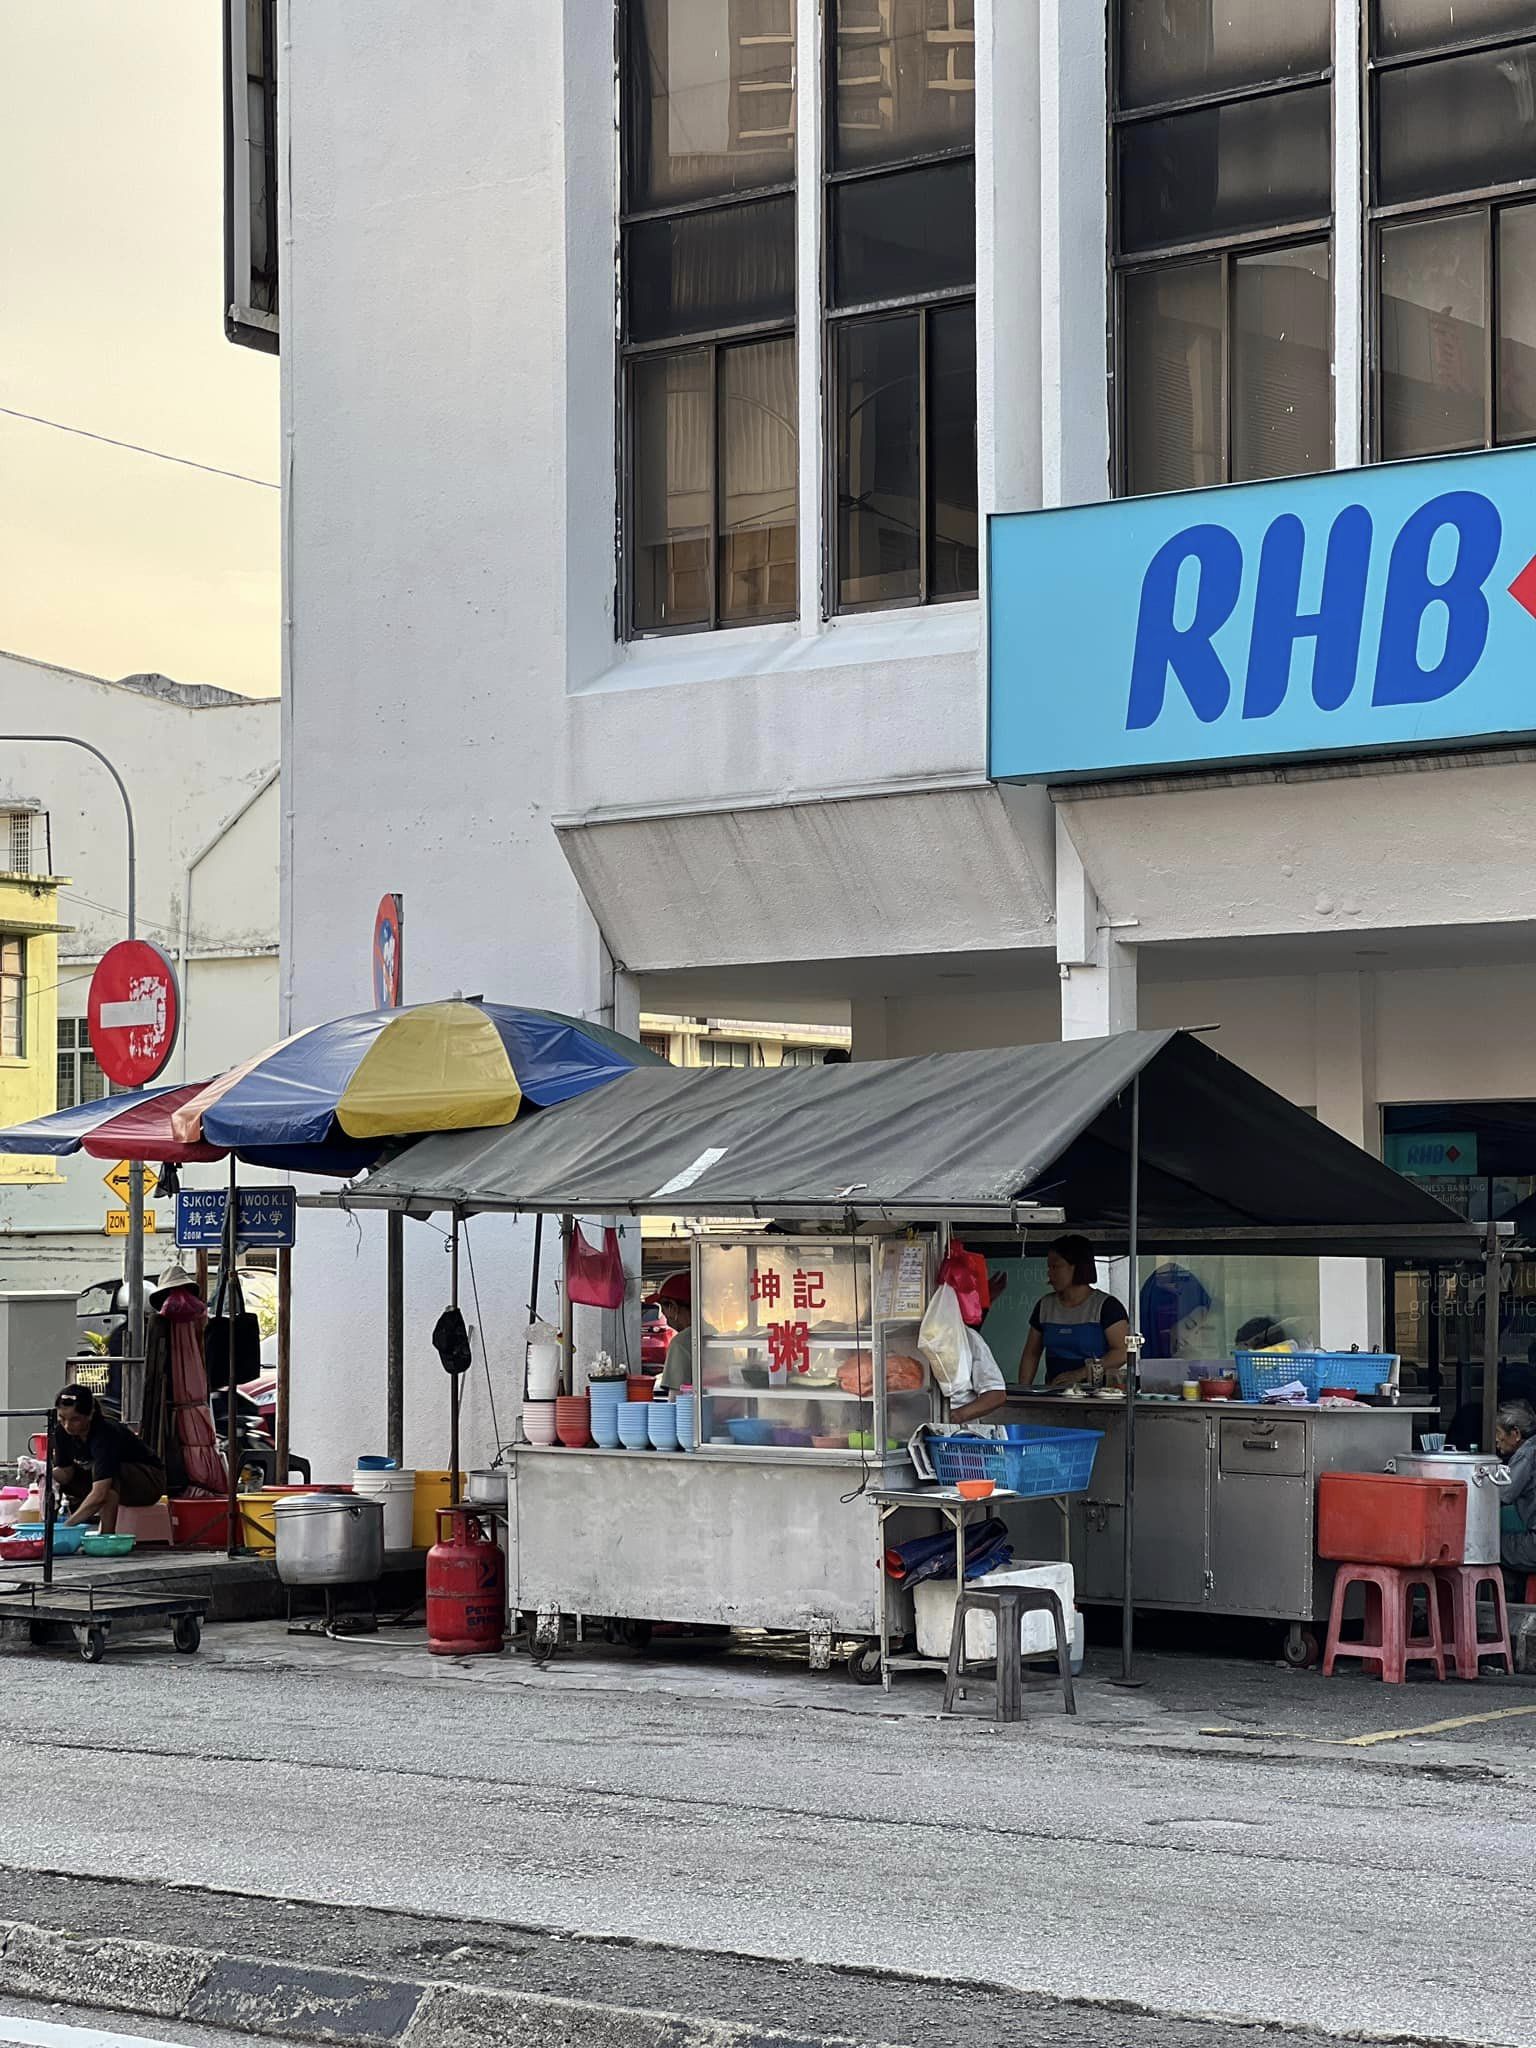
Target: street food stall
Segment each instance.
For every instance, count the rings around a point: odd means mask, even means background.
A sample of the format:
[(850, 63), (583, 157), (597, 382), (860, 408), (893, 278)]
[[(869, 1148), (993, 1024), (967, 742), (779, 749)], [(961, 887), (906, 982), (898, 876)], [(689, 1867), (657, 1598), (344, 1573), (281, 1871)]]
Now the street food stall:
[[(691, 1450), (517, 1445), (508, 1456), (509, 1601), (518, 1610), (786, 1629), (861, 1639), (866, 1675), (884, 1601), (880, 1496), (914, 1487), (910, 1435), (944, 1408), (915, 1348), (915, 1317), (947, 1235), (1041, 1243), (1066, 1224), (1131, 1259), (1188, 1248), (1367, 1257), (1408, 1250), (1487, 1259), (1490, 1302), (1498, 1297), (1498, 1242), (1186, 1033), (1166, 1031), (807, 1070), (639, 1070), (504, 1130), (430, 1136), (328, 1202), (465, 1218), (487, 1212), (619, 1217), (662, 1213), (719, 1219), (693, 1243), (695, 1348)], [(1127, 1669), (1136, 1601), (1267, 1615), (1310, 1627), (1319, 1610), (1309, 1497), (1318, 1471), (1411, 1450), (1417, 1417), (1409, 1409), (1365, 1403), (1359, 1411), (1173, 1410), (1142, 1398), (1135, 1371), (1091, 1419), (1109, 1432), (1089, 1500), (1074, 1513), (1073, 1545), (1090, 1596), (1121, 1600)], [(1082, 1414), (1025, 1392), (1009, 1415), (1066, 1427)], [(1022, 1532), (1047, 1557), (1061, 1555), (1060, 1522)], [(1169, 1580), (1162, 1559), (1193, 1552), (1186, 1578)]]

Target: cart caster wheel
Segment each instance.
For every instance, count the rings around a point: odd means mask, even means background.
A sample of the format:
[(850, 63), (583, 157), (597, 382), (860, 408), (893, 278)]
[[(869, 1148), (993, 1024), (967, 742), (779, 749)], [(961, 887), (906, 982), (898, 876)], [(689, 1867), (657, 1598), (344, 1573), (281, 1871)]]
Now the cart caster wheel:
[(649, 1648), (653, 1634), (653, 1624), (648, 1620), (621, 1619), (614, 1624), (613, 1639), (617, 1644), (642, 1652)]
[(879, 1644), (859, 1644), (847, 1657), (847, 1670), (856, 1683), (868, 1685), (880, 1683), (881, 1677), (881, 1656)]
[(106, 1632), (98, 1627), (92, 1627), (84, 1632), (79, 1639), (79, 1652), (82, 1660), (89, 1664), (98, 1664), (103, 1660), (106, 1649)]
[(200, 1647), (202, 1630), (200, 1618), (195, 1615), (182, 1615), (175, 1620), (172, 1631), (172, 1645), (176, 1652), (189, 1655), (196, 1653)]
[(1312, 1629), (1293, 1624), (1285, 1638), (1283, 1652), (1285, 1662), (1291, 1669), (1302, 1670), (1311, 1668), (1318, 1663), (1322, 1648), (1317, 1634)]
[(560, 1648), (562, 1634), (561, 1617), (557, 1612), (541, 1612), (536, 1618), (529, 1640), (530, 1655), (535, 1664), (542, 1665), (548, 1662)]

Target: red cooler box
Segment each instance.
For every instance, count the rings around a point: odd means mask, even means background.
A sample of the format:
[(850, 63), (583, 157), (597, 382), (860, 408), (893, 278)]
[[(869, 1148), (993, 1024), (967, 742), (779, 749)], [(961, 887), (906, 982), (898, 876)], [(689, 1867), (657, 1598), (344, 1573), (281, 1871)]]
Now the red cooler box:
[(1332, 1561), (1411, 1567), (1461, 1563), (1463, 1557), (1467, 1508), (1465, 1483), (1373, 1473), (1329, 1472), (1319, 1480), (1317, 1549), (1320, 1557)]

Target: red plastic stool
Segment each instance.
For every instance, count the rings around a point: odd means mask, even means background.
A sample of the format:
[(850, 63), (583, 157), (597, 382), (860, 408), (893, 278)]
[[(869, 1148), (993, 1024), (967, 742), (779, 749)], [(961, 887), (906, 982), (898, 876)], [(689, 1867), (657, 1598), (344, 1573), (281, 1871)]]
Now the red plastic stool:
[[(1442, 1635), (1447, 1637), (1456, 1675), (1463, 1680), (1477, 1680), (1482, 1660), (1501, 1657), (1507, 1672), (1513, 1672), (1506, 1597), (1501, 1567), (1497, 1564), (1435, 1567)], [(1492, 1587), (1495, 1633), (1487, 1637), (1479, 1636), (1478, 1595), (1484, 1586)]]
[[(1377, 1670), (1385, 1683), (1404, 1684), (1408, 1662), (1432, 1662), (1438, 1678), (1444, 1680), (1446, 1657), (1434, 1568), (1341, 1563), (1337, 1570), (1323, 1665), (1324, 1676), (1332, 1676), (1338, 1657), (1358, 1658)], [(1358, 1583), (1365, 1592), (1365, 1636), (1360, 1640), (1341, 1640), (1340, 1633), (1348, 1591)], [(1427, 1595), (1425, 1633), (1412, 1634), (1413, 1593), (1421, 1586)]]

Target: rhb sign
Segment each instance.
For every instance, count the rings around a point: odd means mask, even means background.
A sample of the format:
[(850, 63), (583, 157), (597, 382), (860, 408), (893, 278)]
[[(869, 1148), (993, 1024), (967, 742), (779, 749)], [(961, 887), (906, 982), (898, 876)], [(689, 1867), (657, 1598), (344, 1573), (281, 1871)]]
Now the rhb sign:
[(1518, 450), (1024, 515), (996, 515), (990, 522), (990, 772), (996, 780), (1058, 779), (1315, 754), (1406, 749), (1536, 732), (1536, 450)]

